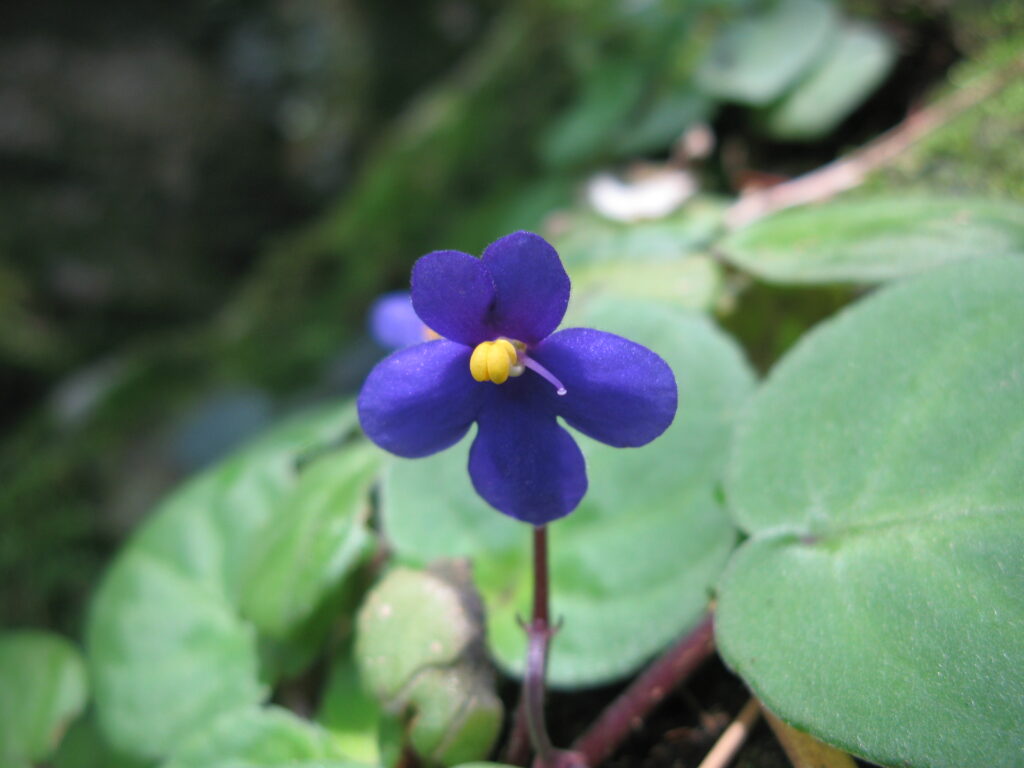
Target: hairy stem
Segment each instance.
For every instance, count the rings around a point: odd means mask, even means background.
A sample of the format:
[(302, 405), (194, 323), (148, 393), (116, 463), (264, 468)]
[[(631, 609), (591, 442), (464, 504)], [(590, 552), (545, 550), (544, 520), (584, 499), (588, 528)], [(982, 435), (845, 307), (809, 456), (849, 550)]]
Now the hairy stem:
[(671, 691), (685, 680), (714, 650), (712, 617), (708, 615), (692, 632), (682, 638), (657, 659), (621, 694), (606, 708), (590, 728), (574, 743), (573, 748), (587, 765), (597, 766), (610, 756), (631, 733), (642, 725), (644, 719)]

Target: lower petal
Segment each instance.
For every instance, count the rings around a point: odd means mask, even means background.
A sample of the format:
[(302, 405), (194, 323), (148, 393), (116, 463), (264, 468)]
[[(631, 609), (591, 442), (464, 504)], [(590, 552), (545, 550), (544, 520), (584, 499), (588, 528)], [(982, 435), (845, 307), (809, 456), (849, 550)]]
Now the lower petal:
[(494, 390), (482, 407), (478, 419), (479, 429), (470, 452), (469, 470), (475, 489), (490, 504), (503, 513), (536, 526), (544, 525), (568, 514), (576, 508), (587, 489), (585, 462), (580, 449), (567, 431), (558, 425), (553, 415), (540, 409), (528, 398), (518, 399)]
[(465, 434), (478, 412), (483, 392), (482, 386), (473, 380), (469, 370), (470, 347), (446, 340), (438, 340), (400, 349), (381, 361), (371, 372), (361, 390), (357, 403), (360, 421), (366, 435), (382, 448), (398, 455), (411, 458), (426, 456), (453, 445)]
[(646, 347), (614, 334), (583, 328), (572, 328), (555, 333), (531, 351), (530, 355), (557, 376), (568, 392), (562, 397), (551, 397), (552, 406), (569, 425), (595, 439), (615, 447), (633, 447), (646, 444), (663, 433), (672, 422), (677, 408), (677, 387), (673, 372), (664, 360)]

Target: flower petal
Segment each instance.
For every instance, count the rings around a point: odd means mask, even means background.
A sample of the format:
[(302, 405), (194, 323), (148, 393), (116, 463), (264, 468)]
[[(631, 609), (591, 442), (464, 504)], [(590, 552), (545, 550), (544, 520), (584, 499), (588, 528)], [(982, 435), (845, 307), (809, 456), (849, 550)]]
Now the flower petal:
[(413, 268), (411, 281), (413, 306), (420, 319), (431, 329), (444, 338), (471, 346), (495, 337), (487, 322), (495, 299), (495, 285), (481, 260), (463, 252), (448, 250), (429, 253), (417, 260)]
[(490, 273), (496, 289), (496, 299), (490, 322), (499, 334), (531, 344), (537, 343), (555, 330), (564, 316), (569, 299), (570, 281), (554, 248), (541, 237), (530, 232), (520, 231), (506, 236), (489, 245), (483, 254), (482, 262)]
[(357, 404), (361, 425), (367, 436), (382, 448), (398, 455), (411, 458), (426, 456), (453, 445), (465, 434), (479, 411), (484, 388), (472, 379), (469, 369), (470, 347), (446, 340), (437, 340), (398, 350), (383, 360), (371, 371), (360, 393)]
[(614, 334), (583, 328), (570, 328), (552, 335), (528, 354), (552, 372), (565, 386), (568, 394), (554, 398), (554, 407), (569, 425), (595, 439), (616, 447), (641, 446), (659, 436), (672, 423), (677, 407), (677, 387), (673, 372), (664, 360), (646, 347)]
[(569, 434), (530, 392), (532, 382), (518, 379), (493, 388), (487, 395), (478, 418), (479, 429), (470, 451), (469, 470), (475, 489), (487, 502), (500, 511), (522, 521), (539, 526), (569, 514), (579, 503), (587, 489), (585, 462), (579, 447)]
[(427, 329), (414, 310), (409, 292), (397, 291), (380, 296), (371, 307), (369, 323), (371, 336), (382, 346), (391, 349), (395, 349), (425, 342)]

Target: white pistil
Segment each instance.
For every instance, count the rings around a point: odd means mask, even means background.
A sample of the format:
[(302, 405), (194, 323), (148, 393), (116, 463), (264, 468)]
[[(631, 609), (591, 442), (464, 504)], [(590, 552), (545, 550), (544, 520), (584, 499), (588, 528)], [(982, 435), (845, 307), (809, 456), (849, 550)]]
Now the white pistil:
[(527, 356), (523, 356), (522, 360), (525, 367), (529, 368), (553, 385), (556, 389), (556, 394), (560, 396), (566, 395), (567, 391), (562, 382), (543, 366), (534, 359)]

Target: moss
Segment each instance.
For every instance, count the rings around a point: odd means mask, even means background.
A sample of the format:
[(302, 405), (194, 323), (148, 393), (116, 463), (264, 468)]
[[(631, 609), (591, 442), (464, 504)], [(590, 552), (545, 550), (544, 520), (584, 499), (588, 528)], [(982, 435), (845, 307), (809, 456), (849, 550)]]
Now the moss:
[(986, 88), (993, 78), (1005, 84), (997, 92), (961, 113), (916, 144), (895, 163), (874, 175), (861, 193), (869, 194), (879, 190), (912, 189), (959, 194), (975, 194), (1024, 200), (1024, 155), (1020, 151), (1020, 137), (1024, 135), (1024, 32), (989, 45), (976, 59), (966, 61), (954, 68), (940, 100), (967, 89)]

